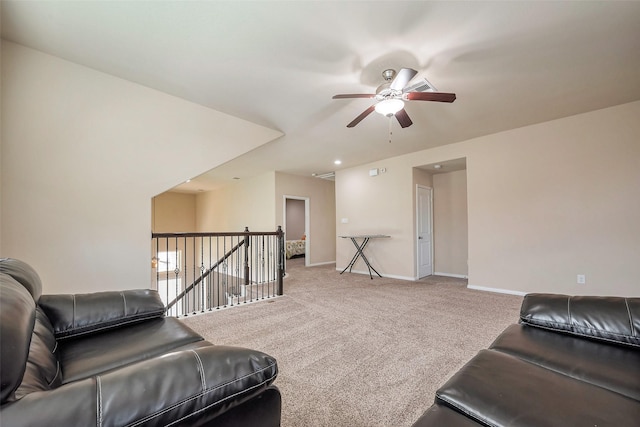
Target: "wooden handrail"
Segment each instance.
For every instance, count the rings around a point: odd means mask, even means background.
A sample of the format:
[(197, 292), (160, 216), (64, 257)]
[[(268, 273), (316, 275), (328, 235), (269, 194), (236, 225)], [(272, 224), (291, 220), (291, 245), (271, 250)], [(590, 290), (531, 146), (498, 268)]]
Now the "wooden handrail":
[(247, 236), (253, 236), (272, 235), (276, 236), (282, 233), (282, 231), (268, 232), (257, 232), (246, 231), (242, 232), (196, 232), (174, 233), (152, 233), (152, 238), (177, 238), (200, 237), (224, 237)]

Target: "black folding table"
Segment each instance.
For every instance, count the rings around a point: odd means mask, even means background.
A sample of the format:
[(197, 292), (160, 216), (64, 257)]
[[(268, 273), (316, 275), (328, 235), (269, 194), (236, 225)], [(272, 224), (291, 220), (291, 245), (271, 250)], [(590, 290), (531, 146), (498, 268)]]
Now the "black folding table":
[[(390, 238), (390, 235), (364, 235), (342, 236), (338, 236), (342, 238), (347, 238), (351, 240), (356, 249), (356, 253), (355, 254), (347, 266), (342, 270), (340, 274), (343, 274), (348, 268), (350, 273), (353, 266), (358, 259), (358, 258), (362, 258), (369, 270), (370, 278), (373, 279), (372, 274), (372, 270), (380, 277), (382, 277), (369, 262), (364, 253), (364, 249), (372, 238)], [(358, 243), (358, 239), (362, 239), (362, 243)]]

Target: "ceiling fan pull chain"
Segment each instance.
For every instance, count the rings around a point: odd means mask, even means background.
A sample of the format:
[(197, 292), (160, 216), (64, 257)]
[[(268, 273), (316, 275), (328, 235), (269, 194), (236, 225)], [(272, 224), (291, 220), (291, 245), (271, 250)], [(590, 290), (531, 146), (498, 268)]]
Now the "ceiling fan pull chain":
[(392, 137), (392, 119), (393, 115), (389, 115), (389, 143), (391, 143)]

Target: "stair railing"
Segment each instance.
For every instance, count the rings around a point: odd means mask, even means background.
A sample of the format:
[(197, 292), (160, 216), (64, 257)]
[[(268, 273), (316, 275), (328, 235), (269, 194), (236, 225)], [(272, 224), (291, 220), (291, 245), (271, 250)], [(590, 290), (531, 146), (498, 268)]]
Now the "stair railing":
[(152, 233), (152, 267), (155, 273), (155, 281), (154, 288), (157, 289), (167, 308), (167, 315), (179, 317), (275, 297), (283, 294), (284, 260), (284, 233), (280, 227), (274, 232), (250, 232), (246, 227), (244, 232), (186, 233)]

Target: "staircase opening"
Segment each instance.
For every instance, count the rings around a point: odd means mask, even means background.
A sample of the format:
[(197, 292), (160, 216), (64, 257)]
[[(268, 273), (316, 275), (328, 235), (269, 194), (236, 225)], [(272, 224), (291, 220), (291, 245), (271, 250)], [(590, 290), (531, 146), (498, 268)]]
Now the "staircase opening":
[(247, 227), (243, 232), (188, 233), (152, 233), (152, 266), (155, 278), (155, 286), (167, 308), (167, 315), (180, 317), (253, 302), (275, 297), (283, 294), (284, 258), (284, 233), (280, 227), (274, 232), (250, 232)]

